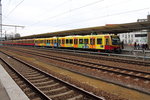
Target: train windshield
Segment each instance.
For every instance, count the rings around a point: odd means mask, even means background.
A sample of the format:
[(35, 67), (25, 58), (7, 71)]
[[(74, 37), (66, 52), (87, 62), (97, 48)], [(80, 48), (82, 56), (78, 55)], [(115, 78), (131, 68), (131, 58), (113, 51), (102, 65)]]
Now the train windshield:
[(118, 36), (111, 36), (112, 40), (112, 45), (120, 45), (120, 40)]

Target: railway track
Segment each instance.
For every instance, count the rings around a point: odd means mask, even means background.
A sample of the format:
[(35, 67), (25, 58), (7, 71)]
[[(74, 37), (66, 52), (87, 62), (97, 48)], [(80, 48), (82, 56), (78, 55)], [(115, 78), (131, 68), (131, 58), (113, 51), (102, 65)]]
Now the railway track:
[[(93, 53), (89, 52), (77, 52), (74, 50), (71, 51), (70, 49), (68, 53), (68, 50), (60, 50), (54, 49), (38, 48), (28, 47), (28, 49), (33, 50), (40, 51), (51, 52), (61, 54), (65, 54), (74, 56), (78, 56), (87, 58), (100, 59), (98, 60), (113, 61), (117, 62), (121, 63), (119, 62), (125, 63), (137, 65), (148, 66), (150, 66), (150, 62), (149, 61), (145, 61), (133, 59), (122, 58), (116, 57), (115, 56), (111, 57), (107, 55), (103, 56), (104, 54)], [(6, 45), (5, 48), (7, 48)], [(100, 55), (102, 56), (99, 56)]]
[[(105, 72), (110, 73), (116, 74), (118, 76), (122, 76), (126, 77), (124, 79), (128, 78), (132, 78), (132, 80), (138, 80), (142, 82), (149, 83), (150, 81), (150, 73), (146, 72), (144, 72), (133, 70), (123, 68), (113, 67), (115, 66), (110, 66), (102, 64), (98, 64), (90, 62), (80, 59), (75, 59), (67, 57), (66, 59), (66, 57), (62, 57), (58, 56), (57, 57), (52, 55), (48, 56), (50, 55), (42, 53), (36, 52), (34, 50), (34, 52), (30, 50), (30, 53), (29, 50), (24, 50), (26, 51), (14, 49), (15, 51), (22, 52), (33, 55), (46, 58), (56, 60), (62, 62), (71, 63), (71, 64), (86, 68), (93, 70), (93, 69), (96, 70)], [(150, 92), (148, 91), (142, 90), (137, 88), (131, 87), (128, 88), (131, 88), (137, 90), (141, 92), (143, 92), (149, 94), (150, 94)], [(117, 84), (119, 83), (116, 83), (113, 81), (114, 82), (110, 81), (113, 83)], [(122, 86), (128, 87), (124, 85)], [(120, 86), (120, 83), (119, 84)]]
[(137, 65), (148, 66), (150, 66), (150, 62), (148, 61), (144, 61), (132, 59), (121, 58), (117, 57), (113, 56), (115, 57), (105, 56), (107, 55), (103, 56), (105, 54), (101, 54), (101, 56), (98, 55), (100, 54), (88, 52), (78, 52), (74, 51), (70, 52), (71, 51), (70, 49), (68, 53), (68, 49), (67, 51), (64, 50), (60, 51), (62, 50), (48, 49), (48, 51), (45, 47), (44, 49), (42, 48), (36, 48), (28, 47), (32, 50), (36, 50), (41, 51), (52, 52), (62, 54), (73, 55), (77, 56), (78, 55), (79, 56), (88, 58), (89, 57), (95, 59), (105, 60), (108, 61), (112, 61), (125, 63)]
[(9, 55), (5, 56), (7, 57), (2, 57), (0, 58), (1, 60), (5, 65), (5, 67), (9, 73), (13, 78), (19, 85), (27, 95), (30, 98), (28, 99), (37, 100), (59, 100), (63, 98), (65, 100), (105, 100), (104, 98), (97, 96), (74, 85), (64, 81), (43, 71), (21, 60), (15, 57), (13, 57)]

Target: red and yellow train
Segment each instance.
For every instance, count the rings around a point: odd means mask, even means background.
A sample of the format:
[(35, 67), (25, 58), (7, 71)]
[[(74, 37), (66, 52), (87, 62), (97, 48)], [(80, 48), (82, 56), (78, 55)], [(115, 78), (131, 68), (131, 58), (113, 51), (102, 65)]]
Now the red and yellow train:
[(7, 45), (15, 45), (32, 46), (39, 46), (50, 47), (67, 48), (72, 48), (85, 49), (89, 49), (103, 51), (109, 51), (113, 52), (114, 51), (119, 51), (120, 53), (121, 49), (120, 40), (118, 36), (117, 35), (109, 34), (107, 35), (93, 35), (77, 36), (72, 36), (58, 37), (42, 38), (31, 39), (27, 39), (13, 40), (3, 41), (2, 44)]

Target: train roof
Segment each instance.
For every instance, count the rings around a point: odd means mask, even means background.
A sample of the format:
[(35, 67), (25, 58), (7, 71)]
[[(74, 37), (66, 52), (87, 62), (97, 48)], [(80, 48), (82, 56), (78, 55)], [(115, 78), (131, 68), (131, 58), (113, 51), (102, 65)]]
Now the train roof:
[(93, 33), (91, 32), (95, 32), (99, 34), (114, 33), (114, 34), (123, 33), (136, 31), (144, 29), (149, 29), (150, 27), (150, 21), (145, 21), (147, 22), (135, 22), (131, 23), (117, 24), (108, 24), (104, 26), (91, 27), (87, 28), (76, 29), (68, 30), (61, 31), (55, 32), (46, 33), (42, 34), (34, 35), (26, 36), (18, 38), (14, 38), (17, 39), (22, 39), (37, 38), (45, 38), (50, 37), (57, 36), (61, 37), (60, 36), (77, 35), (87, 35)]

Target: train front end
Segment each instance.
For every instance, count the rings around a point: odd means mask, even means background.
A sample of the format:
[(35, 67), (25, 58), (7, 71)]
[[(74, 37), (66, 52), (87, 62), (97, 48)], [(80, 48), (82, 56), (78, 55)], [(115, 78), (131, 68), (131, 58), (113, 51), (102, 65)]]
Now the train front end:
[(116, 52), (120, 53), (121, 51), (121, 44), (119, 36), (115, 35), (110, 35), (109, 38), (106, 38), (106, 42), (105, 49), (110, 52)]

